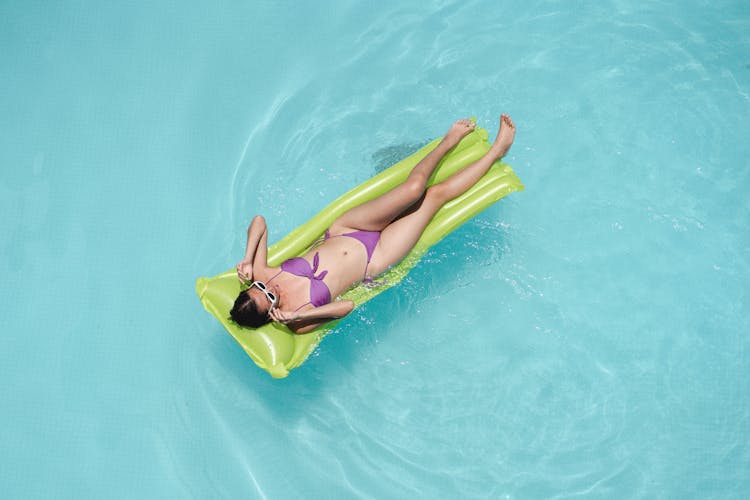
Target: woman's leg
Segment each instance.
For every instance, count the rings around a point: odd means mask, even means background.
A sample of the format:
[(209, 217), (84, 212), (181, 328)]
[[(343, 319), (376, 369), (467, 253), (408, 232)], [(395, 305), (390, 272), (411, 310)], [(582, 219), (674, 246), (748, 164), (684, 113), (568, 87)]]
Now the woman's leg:
[(443, 181), (428, 188), (419, 202), (413, 205), (405, 214), (383, 229), (380, 240), (368, 268), (372, 275), (379, 274), (401, 260), (413, 248), (432, 218), (442, 205), (464, 193), (484, 175), (495, 161), (503, 157), (512, 144), (515, 133), (515, 126), (508, 115), (502, 115), (500, 129), (493, 145), (489, 152), (476, 162), (464, 168)]
[(351, 209), (339, 217), (331, 226), (334, 234), (337, 230), (348, 229), (375, 231), (381, 231), (389, 224), (423, 196), (430, 177), (441, 159), (452, 148), (465, 136), (476, 127), (470, 120), (465, 119), (455, 122), (437, 147), (421, 160), (413, 169), (404, 182), (381, 196)]

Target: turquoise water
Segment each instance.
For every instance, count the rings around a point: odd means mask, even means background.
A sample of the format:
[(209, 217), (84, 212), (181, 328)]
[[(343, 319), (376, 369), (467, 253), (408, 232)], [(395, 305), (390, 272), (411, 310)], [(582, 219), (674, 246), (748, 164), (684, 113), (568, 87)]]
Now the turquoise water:
[[(745, 2), (612, 2), (175, 2), (111, 4), (87, 2), (0, 2), (0, 299), (3, 322), (0, 356), (0, 490), (6, 498), (746, 498), (750, 493), (750, 308), (747, 285), (750, 274), (750, 8)], [(510, 112), (519, 127), (517, 141), (507, 158), (528, 188), (511, 195), (441, 242), (402, 283), (356, 311), (286, 380), (269, 379), (201, 307), (194, 293), (194, 278), (224, 272), (242, 256), (246, 224), (255, 213), (265, 214), (275, 241), (341, 193), (444, 131), (454, 119), (471, 114), (494, 135), (499, 113)]]

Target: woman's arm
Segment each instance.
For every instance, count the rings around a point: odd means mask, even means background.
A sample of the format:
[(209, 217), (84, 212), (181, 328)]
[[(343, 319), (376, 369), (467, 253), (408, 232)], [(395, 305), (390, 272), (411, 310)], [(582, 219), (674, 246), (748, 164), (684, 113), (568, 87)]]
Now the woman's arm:
[(238, 277), (243, 281), (251, 281), (253, 278), (253, 269), (267, 265), (267, 227), (265, 219), (259, 215), (254, 217), (247, 231), (247, 242), (245, 255), (243, 259), (237, 266)]
[(326, 322), (336, 319), (342, 318), (351, 312), (354, 308), (354, 302), (350, 300), (339, 300), (319, 307), (315, 307), (301, 311), (283, 311), (276, 308), (270, 312), (270, 317), (275, 321), (285, 324), (293, 331), (298, 334), (306, 333)]

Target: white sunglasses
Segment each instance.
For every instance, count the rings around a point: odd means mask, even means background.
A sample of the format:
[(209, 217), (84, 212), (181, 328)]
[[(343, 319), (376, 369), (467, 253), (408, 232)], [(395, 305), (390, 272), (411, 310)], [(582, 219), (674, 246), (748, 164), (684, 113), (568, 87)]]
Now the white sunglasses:
[(260, 289), (265, 295), (271, 303), (269, 310), (269, 312), (274, 308), (277, 302), (277, 297), (273, 292), (269, 291), (265, 283), (261, 281), (253, 281), (248, 290), (254, 286)]

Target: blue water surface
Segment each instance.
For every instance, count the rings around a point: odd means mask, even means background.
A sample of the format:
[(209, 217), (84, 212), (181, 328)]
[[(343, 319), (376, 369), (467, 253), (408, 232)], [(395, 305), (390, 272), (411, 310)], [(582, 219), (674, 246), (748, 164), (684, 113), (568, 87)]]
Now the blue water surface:
[[(750, 162), (750, 5), (744, 1), (290, 2), (71, 2), (0, 2), (0, 313), (3, 320), (0, 353), (0, 488), (3, 498), (744, 498), (750, 496)], [(402, 283), (355, 311), (289, 379), (274, 380), (256, 366), (197, 300), (194, 281), (230, 269), (243, 254), (245, 226), (257, 212), (265, 215), (274, 242), (342, 193), (442, 133), (457, 117), (472, 116), (494, 135), (500, 112), (511, 113), (518, 127), (517, 141), (507, 158), (527, 187), (487, 210), (436, 246)]]

